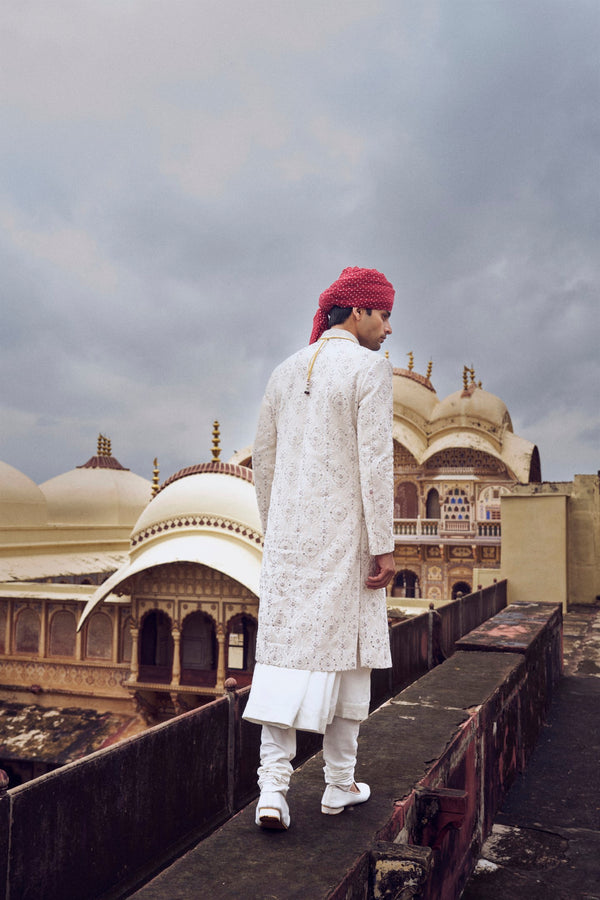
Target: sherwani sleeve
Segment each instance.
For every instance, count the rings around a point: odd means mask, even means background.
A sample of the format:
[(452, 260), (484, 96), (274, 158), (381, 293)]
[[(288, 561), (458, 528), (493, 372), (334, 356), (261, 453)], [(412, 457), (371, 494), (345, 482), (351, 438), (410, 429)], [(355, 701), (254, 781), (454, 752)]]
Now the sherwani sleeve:
[(264, 533), (266, 533), (272, 486), (274, 475), (276, 457), (277, 435), (276, 419), (271, 394), (268, 387), (261, 405), (256, 435), (253, 447), (253, 474), (259, 512)]
[(392, 435), (393, 413), (393, 394), (392, 367), (387, 359), (379, 359), (367, 372), (362, 387), (358, 410), (357, 433), (359, 468), (363, 508), (371, 556), (392, 552), (394, 548), (393, 525), (393, 440)]

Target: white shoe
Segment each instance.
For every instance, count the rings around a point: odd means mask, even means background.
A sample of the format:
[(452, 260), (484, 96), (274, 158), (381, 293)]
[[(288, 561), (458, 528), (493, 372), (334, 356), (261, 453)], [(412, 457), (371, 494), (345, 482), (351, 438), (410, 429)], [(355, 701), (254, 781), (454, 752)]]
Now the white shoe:
[[(321, 803), (321, 813), (329, 815), (336, 815), (341, 813), (346, 807), (362, 803), (369, 799), (370, 795), (370, 787), (365, 783), (355, 783), (350, 787), (343, 787), (336, 785), (328, 784), (323, 795)], [(356, 787), (358, 791), (351, 790), (351, 787)]]
[(255, 821), (258, 826), (268, 829), (279, 830), (287, 830), (290, 824), (290, 819), (289, 808), (286, 800), (282, 793), (278, 791), (262, 791), (257, 805)]

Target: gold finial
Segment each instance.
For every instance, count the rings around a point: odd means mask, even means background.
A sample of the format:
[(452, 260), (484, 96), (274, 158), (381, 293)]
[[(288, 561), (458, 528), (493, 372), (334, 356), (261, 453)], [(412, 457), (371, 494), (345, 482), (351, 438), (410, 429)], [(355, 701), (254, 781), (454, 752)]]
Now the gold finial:
[(106, 440), (106, 456), (110, 457), (112, 456), (111, 441), (108, 437)]
[(428, 363), (426, 376), (428, 380), (431, 378), (433, 363), (431, 359)]
[(220, 444), (220, 428), (219, 423), (216, 419), (213, 424), (213, 436), (212, 451), (213, 461), (219, 461), (221, 451)]
[(97, 448), (97, 455), (104, 457), (104, 456), (111, 457), (111, 441), (105, 436), (100, 433), (98, 437)]
[(464, 390), (468, 390), (468, 381), (469, 367), (465, 365), (463, 367), (463, 380)]
[(389, 352), (387, 349), (385, 352), (385, 357), (388, 361), (389, 359)]
[(469, 367), (469, 371), (471, 379), (471, 384), (474, 385), (475, 383), (475, 371), (473, 366)]
[(153, 463), (154, 468), (153, 470), (152, 493), (152, 497), (156, 496), (159, 490), (160, 485), (159, 480), (159, 470), (157, 458), (154, 458)]
[(412, 351), (407, 354), (409, 358), (408, 369), (408, 370), (412, 372), (414, 367), (414, 355)]

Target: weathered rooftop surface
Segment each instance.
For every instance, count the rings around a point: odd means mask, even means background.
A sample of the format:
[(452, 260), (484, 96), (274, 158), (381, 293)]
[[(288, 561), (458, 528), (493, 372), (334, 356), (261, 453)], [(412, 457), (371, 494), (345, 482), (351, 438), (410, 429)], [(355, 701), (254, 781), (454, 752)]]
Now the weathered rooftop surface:
[(456, 642), (456, 650), (476, 650), (500, 652), (523, 652), (532, 646), (542, 633), (546, 624), (546, 614), (543, 608), (536, 604), (530, 604), (526, 620), (522, 614), (522, 604), (514, 604), (505, 608), (500, 616), (496, 616), (486, 621)]
[(559, 685), (545, 726), (525, 772), (517, 779), (495, 820), (492, 833), (484, 845), (477, 867), (463, 894), (463, 900), (595, 900), (600, 897), (600, 781), (598, 777), (598, 761), (600, 757), (600, 609), (580, 608), (569, 611), (563, 619), (565, 676)]
[(100, 713), (90, 709), (74, 708), (58, 709), (4, 701), (0, 710), (0, 758), (7, 760), (25, 760), (57, 765), (63, 765), (116, 742), (124, 736), (128, 728), (137, 719), (111, 713)]

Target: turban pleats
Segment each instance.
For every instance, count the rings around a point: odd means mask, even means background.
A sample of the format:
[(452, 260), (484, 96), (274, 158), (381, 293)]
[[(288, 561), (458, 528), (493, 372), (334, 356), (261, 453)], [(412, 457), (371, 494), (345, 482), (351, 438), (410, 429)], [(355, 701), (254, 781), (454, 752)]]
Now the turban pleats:
[(319, 307), (314, 317), (310, 343), (314, 343), (328, 327), (328, 314), (334, 306), (344, 307), (385, 310), (391, 311), (394, 300), (394, 288), (384, 275), (376, 270), (356, 267), (349, 267), (344, 269), (338, 279), (319, 296)]

